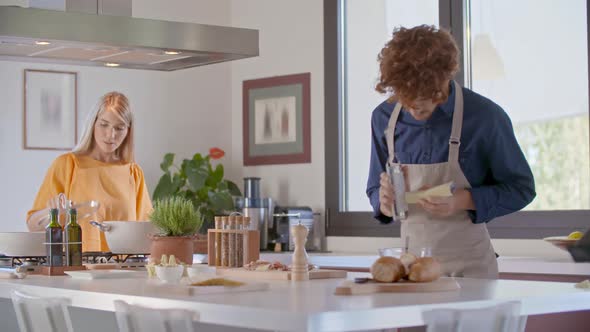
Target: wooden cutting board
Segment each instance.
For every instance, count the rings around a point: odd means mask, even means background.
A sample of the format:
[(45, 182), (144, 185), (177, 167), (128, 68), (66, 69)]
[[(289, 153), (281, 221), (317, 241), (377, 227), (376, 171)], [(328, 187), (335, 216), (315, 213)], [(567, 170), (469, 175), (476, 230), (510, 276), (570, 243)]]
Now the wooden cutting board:
[(352, 280), (344, 280), (335, 290), (335, 295), (355, 295), (379, 293), (390, 292), (428, 292), (451, 291), (460, 289), (460, 286), (454, 278), (439, 278), (438, 280), (431, 282), (425, 282), (423, 283), (404, 281), (393, 283), (380, 283), (371, 280), (365, 283), (356, 283)]
[(179, 283), (165, 283), (156, 278), (148, 278), (146, 279), (137, 279), (136, 282), (142, 284), (142, 289), (147, 293), (159, 295), (163, 297), (170, 296), (192, 296), (212, 294), (225, 293), (247, 292), (264, 291), (269, 290), (269, 284), (267, 283), (249, 280), (238, 280), (235, 278), (227, 278), (231, 280), (244, 282), (244, 285), (230, 287), (228, 286), (192, 286), (193, 281), (192, 281), (187, 278), (183, 278)]
[[(218, 268), (216, 270), (216, 274), (221, 276), (245, 278), (265, 279), (276, 280), (291, 280), (291, 271), (252, 271), (241, 268)], [(309, 278), (312, 279), (341, 278), (346, 278), (348, 272), (341, 270), (336, 270), (318, 269), (309, 271)]]
[(243, 285), (239, 286), (232, 287), (218, 286), (188, 286), (190, 291), (190, 295), (199, 295), (221, 293), (246, 292), (259, 291), (264, 291), (269, 289), (269, 285), (266, 283), (255, 282), (257, 283), (247, 283)]

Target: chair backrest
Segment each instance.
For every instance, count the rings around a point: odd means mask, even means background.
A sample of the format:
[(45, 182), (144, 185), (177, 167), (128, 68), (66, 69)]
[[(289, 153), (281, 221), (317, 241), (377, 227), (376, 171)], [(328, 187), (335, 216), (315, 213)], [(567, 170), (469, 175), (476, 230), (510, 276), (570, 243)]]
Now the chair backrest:
[(422, 317), (427, 327), (427, 332), (467, 332), (471, 331), (486, 332), (523, 332), (526, 325), (527, 316), (520, 316), (520, 302), (514, 301), (510, 301), (491, 306), (471, 309), (435, 309), (422, 312)]
[(193, 325), (193, 321), (199, 321), (199, 313), (182, 309), (160, 309), (150, 308), (138, 305), (132, 305), (120, 300), (114, 301), (116, 313), (117, 323), (120, 332), (194, 332)]
[(64, 331), (69, 332), (73, 332), (73, 329), (67, 306), (72, 302), (68, 299), (62, 298), (50, 298), (38, 297), (15, 290), (11, 292), (12, 301), (17, 317), (19, 327), (21, 332), (60, 332)]

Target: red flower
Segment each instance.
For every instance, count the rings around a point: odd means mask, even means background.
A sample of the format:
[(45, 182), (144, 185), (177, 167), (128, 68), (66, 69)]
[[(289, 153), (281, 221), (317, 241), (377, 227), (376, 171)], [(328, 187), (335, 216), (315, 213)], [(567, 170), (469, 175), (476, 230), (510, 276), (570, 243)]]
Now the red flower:
[(222, 149), (216, 147), (209, 149), (209, 155), (211, 159), (215, 160), (220, 159), (223, 157), (224, 157), (225, 153)]

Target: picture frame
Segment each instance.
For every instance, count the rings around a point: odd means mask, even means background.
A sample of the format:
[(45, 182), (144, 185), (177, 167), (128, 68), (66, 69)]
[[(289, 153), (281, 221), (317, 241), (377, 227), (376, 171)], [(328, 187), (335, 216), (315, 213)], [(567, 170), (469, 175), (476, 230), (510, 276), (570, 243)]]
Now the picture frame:
[(278, 164), (311, 163), (310, 97), (310, 72), (290, 75), (271, 77), (243, 81), (243, 165), (248, 166)]
[(29, 69), (25, 69), (23, 85), (23, 149), (28, 150), (71, 150), (76, 144), (78, 136), (77, 127), (77, 73), (73, 72)]

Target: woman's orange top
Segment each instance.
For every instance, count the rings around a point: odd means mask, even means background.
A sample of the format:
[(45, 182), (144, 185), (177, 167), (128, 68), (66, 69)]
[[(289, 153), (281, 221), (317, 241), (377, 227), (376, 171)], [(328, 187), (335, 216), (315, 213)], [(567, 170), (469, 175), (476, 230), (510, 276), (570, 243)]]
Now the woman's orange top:
[(152, 209), (152, 205), (145, 181), (142, 169), (136, 163), (118, 164), (101, 162), (90, 157), (68, 153), (57, 157), (48, 170), (34, 202), (32, 210), (28, 212), (27, 218), (36, 211), (47, 208), (47, 202), (60, 193), (64, 193), (68, 199), (76, 203), (81, 203), (92, 200), (96, 200), (100, 202), (99, 210), (91, 217), (83, 218), (79, 220), (82, 230), (83, 251), (110, 251), (106, 242), (104, 234), (89, 224), (88, 220), (105, 221), (145, 221)]

